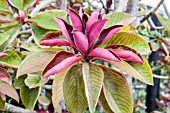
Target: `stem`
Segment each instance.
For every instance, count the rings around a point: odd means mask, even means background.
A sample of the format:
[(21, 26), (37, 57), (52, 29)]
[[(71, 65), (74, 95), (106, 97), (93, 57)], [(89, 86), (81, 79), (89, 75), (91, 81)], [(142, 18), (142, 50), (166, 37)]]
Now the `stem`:
[(108, 11), (104, 4), (102, 0), (100, 0), (101, 3), (103, 8), (103, 10), (104, 8), (106, 15)]
[(156, 71), (159, 70), (165, 66), (166, 65), (162, 65), (160, 66), (159, 66), (155, 68), (152, 69), (152, 71)]
[(170, 19), (170, 14), (167, 8), (165, 3), (163, 3), (163, 6), (166, 13), (169, 19)]
[(50, 3), (57, 1), (55, 0), (46, 0), (42, 1), (39, 5), (38, 4), (30, 14), (30, 16), (33, 16), (38, 13), (41, 9), (45, 8), (48, 4), (52, 4)]
[(129, 0), (123, 0), (119, 5), (117, 9), (113, 11), (118, 12), (123, 12), (123, 11), (127, 4)]
[(96, 4), (91, 4), (93, 3), (89, 0), (85, 0), (87, 3), (88, 1), (88, 4), (92, 6), (94, 8), (98, 8), (98, 5)]
[(155, 14), (155, 13), (158, 9), (160, 6), (161, 5), (163, 4), (164, 0), (161, 0), (157, 6), (152, 10), (154, 11), (152, 11), (141, 20), (140, 19), (140, 23), (142, 23), (154, 14)]
[(154, 79), (155, 78), (167, 80), (170, 79), (169, 76), (162, 76), (154, 74), (153, 75)]

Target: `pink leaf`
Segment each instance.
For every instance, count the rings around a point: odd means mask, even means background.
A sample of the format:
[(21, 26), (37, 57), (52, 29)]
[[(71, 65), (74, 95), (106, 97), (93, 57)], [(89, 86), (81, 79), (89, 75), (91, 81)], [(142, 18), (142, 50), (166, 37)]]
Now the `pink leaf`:
[(111, 27), (103, 30), (100, 35), (97, 42), (97, 46), (100, 45), (110, 38), (112, 36), (121, 29), (122, 25), (115, 25)]
[(23, 23), (25, 18), (25, 13), (21, 10), (19, 10), (18, 14), (20, 18), (20, 22)]
[(117, 55), (121, 58), (126, 60), (135, 62), (143, 64), (143, 59), (141, 55), (135, 50), (127, 46), (120, 44), (121, 45), (115, 44), (113, 45), (107, 46), (106, 49), (108, 49)]
[(73, 46), (74, 46), (73, 39), (73, 37), (71, 33), (73, 29), (72, 26), (67, 24), (67, 22), (66, 22), (62, 19), (58, 18), (54, 18), (55, 21), (59, 27), (61, 31), (65, 37), (72, 45)]
[(63, 51), (61, 51), (57, 53), (54, 57), (48, 64), (43, 71), (43, 75), (49, 70), (53, 67), (58, 64), (65, 59), (69, 57), (71, 57), (75, 54), (69, 52)]
[(82, 19), (84, 12), (83, 8), (80, 6), (79, 11), (79, 15), (81, 19)]
[(99, 36), (102, 29), (104, 25), (108, 19), (102, 19), (104, 20), (100, 20), (93, 23), (90, 28), (88, 32), (88, 36), (90, 45), (89, 47), (91, 48), (94, 44)]
[(86, 36), (86, 34), (85, 36), (82, 32), (76, 31), (73, 32), (74, 40), (75, 44), (79, 50), (80, 51), (84, 54), (86, 54), (88, 50), (88, 44), (89, 46), (88, 41), (88, 40)]
[(114, 50), (110, 50), (121, 58), (126, 60), (136, 62), (142, 64), (143, 64), (143, 60), (137, 55), (133, 52), (128, 50), (124, 50), (112, 49)]
[(68, 13), (70, 17), (74, 30), (78, 30), (82, 32), (83, 32), (83, 26), (82, 21), (80, 17), (75, 10), (74, 10), (70, 8), (68, 9)]
[(93, 11), (86, 24), (86, 30), (89, 31), (90, 27), (94, 22), (98, 21), (98, 18), (100, 9), (97, 9)]
[(7, 54), (2, 52), (0, 52), (0, 58), (5, 57), (3, 56), (7, 56)]
[(68, 42), (62, 39), (60, 35), (62, 35), (58, 32), (50, 32), (46, 34), (45, 34), (42, 38), (40, 42), (40, 45), (51, 46), (70, 46), (72, 45)]
[(121, 59), (113, 54), (108, 50), (103, 48), (97, 48), (93, 49), (89, 54), (88, 57), (90, 58), (94, 58), (104, 60), (109, 60), (119, 62), (121, 61)]
[(61, 39), (50, 39), (48, 40), (42, 40), (40, 43), (40, 45), (49, 46), (70, 46), (72, 45), (68, 42)]
[(1, 20), (0, 18), (0, 23), (7, 23), (12, 21), (9, 20)]
[(34, 0), (30, 5), (29, 7), (28, 5), (27, 11), (36, 5), (39, 0)]
[(5, 0), (4, 1), (12, 14), (13, 14), (13, 11), (11, 7), (7, 1)]
[(9, 85), (10, 83), (10, 76), (6, 69), (0, 67), (0, 79), (8, 83)]
[(46, 72), (43, 76), (43, 78), (48, 77), (48, 76), (56, 74), (60, 72), (66, 68), (79, 61), (83, 59), (84, 58), (80, 57), (72, 56), (73, 57), (69, 57), (63, 60), (59, 63)]

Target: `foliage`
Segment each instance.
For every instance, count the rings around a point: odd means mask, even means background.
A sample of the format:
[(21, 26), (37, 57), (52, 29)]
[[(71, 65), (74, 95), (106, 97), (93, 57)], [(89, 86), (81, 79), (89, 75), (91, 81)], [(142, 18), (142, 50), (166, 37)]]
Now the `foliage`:
[[(41, 106), (48, 106), (48, 110), (52, 106), (56, 111), (61, 112), (61, 109), (59, 103), (64, 96), (68, 112), (81, 113), (89, 110), (90, 113), (95, 113), (98, 101), (105, 111), (111, 113), (133, 113), (133, 102), (131, 90), (125, 77), (124, 73), (128, 74), (142, 82), (153, 86), (153, 80), (152, 71), (144, 55), (150, 54), (150, 48), (146, 40), (141, 37), (143, 30), (139, 31), (140, 35), (135, 34), (135, 28), (130, 24), (136, 19), (132, 15), (121, 12), (114, 12), (104, 15), (99, 8), (92, 11), (87, 8), (79, 7), (79, 13), (75, 10), (71, 8), (68, 8), (67, 12), (49, 7), (42, 10), (37, 14), (33, 15), (32, 11), (41, 5), (35, 6), (43, 1), (35, 0), (18, 0), (18, 3), (14, 0), (0, 0), (0, 64), (0, 109), (5, 111), (6, 96), (8, 96), (18, 101), (21, 99), (23, 105), (28, 109), (32, 111), (35, 109), (38, 101)], [(48, 85), (48, 84), (52, 84), (52, 89), (43, 95), (41, 94)], [(107, 62), (115, 68), (113, 68), (97, 63), (95, 62)], [(107, 1), (107, 11), (110, 9), (112, 2)], [(169, 61), (169, 54), (163, 57), (167, 61)], [(163, 38), (158, 37), (159, 41), (165, 42)], [(25, 33), (25, 31), (29, 31), (31, 29), (31, 33)], [(85, 11), (92, 13), (89, 16)], [(83, 3), (81, 0), (76, 3)], [(19, 97), (17, 91), (19, 91), (20, 99)], [(165, 64), (170, 65), (166, 61)], [(40, 110), (44, 111), (44, 107)]]

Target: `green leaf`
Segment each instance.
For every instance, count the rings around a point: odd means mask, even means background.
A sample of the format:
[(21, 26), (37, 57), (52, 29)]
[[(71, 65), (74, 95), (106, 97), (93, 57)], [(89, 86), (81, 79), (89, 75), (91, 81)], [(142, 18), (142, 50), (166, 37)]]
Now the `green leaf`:
[(22, 10), (24, 5), (25, 0), (17, 0), (17, 3), (16, 0), (8, 0), (11, 5), (18, 9)]
[(88, 106), (88, 105), (85, 93), (85, 89), (83, 80), (82, 69), (82, 65), (78, 64), (76, 65), (75, 65), (70, 69), (65, 77), (64, 84), (63, 83), (64, 98), (66, 102), (66, 104), (71, 112), (74, 113), (83, 113), (86, 109)]
[(52, 102), (55, 109), (57, 109), (59, 107), (59, 103), (61, 100), (63, 96), (63, 85), (65, 76), (70, 68), (71, 67), (67, 68), (59, 73), (55, 75), (55, 76), (52, 87)]
[(25, 49), (29, 51), (34, 51), (40, 49), (40, 47), (38, 47), (38, 45), (34, 43), (30, 42), (26, 43), (28, 42), (23, 42), (21, 46), (20, 47)]
[[(148, 81), (148, 77), (146, 77), (138, 73), (131, 65), (124, 61), (120, 62), (116, 62), (113, 61), (109, 62), (109, 63), (113, 65), (119, 69), (123, 71), (133, 77), (139, 80), (144, 83), (151, 85), (153, 85), (149, 82)], [(149, 76), (151, 76), (150, 74)], [(145, 63), (145, 60), (144, 61)]]
[(40, 45), (39, 44), (40, 40), (46, 33), (51, 32), (51, 31), (38, 26), (35, 24), (30, 24), (33, 31), (34, 40), (39, 47)]
[(50, 102), (49, 98), (48, 98), (45, 96), (41, 96), (38, 98), (38, 102), (41, 104), (46, 106), (50, 104)]
[(123, 44), (134, 49), (139, 52), (139, 53), (143, 55), (145, 54), (149, 55), (147, 54), (150, 53), (150, 48), (148, 44), (144, 39), (137, 35), (132, 33), (124, 32), (121, 32), (117, 33), (108, 40), (102, 45), (104, 47), (108, 45), (117, 44)]
[(106, 113), (114, 113), (110, 108), (106, 100), (102, 89), (99, 99), (99, 102), (102, 107)]
[(167, 31), (170, 33), (170, 20), (167, 19), (163, 17), (158, 14), (156, 14), (156, 15), (158, 19)]
[(31, 89), (28, 88), (30, 87), (28, 87), (24, 84), (23, 84), (20, 90), (20, 96), (23, 103), (26, 108), (30, 110), (33, 110), (36, 103), (38, 99), (41, 89), (40, 87), (35, 88)]
[(148, 10), (144, 10), (142, 11), (138, 11), (137, 15), (138, 17), (147, 15), (150, 11)]
[(17, 36), (20, 30), (20, 25), (16, 26), (12, 28), (5, 32), (7, 34), (9, 34), (5, 36), (5, 34), (3, 38), (8, 38), (6, 36), (10, 35), (10, 36), (0, 47), (0, 51), (5, 51), (8, 45), (9, 46)]
[(28, 10), (26, 9), (36, 0), (24, 0), (24, 10)]
[(124, 76), (119, 72), (107, 67), (101, 65), (100, 67), (103, 69), (104, 75), (103, 90), (105, 97), (106, 100), (112, 111), (116, 113), (132, 113), (133, 111), (133, 103), (131, 94), (127, 81)]
[(22, 61), (18, 54), (14, 51), (7, 51), (4, 53), (8, 53), (6, 54), (8, 55), (1, 58), (0, 59), (0, 64), (3, 66), (11, 67), (15, 68), (19, 67), (18, 66), (21, 62)]
[(4, 29), (7, 30), (15, 26), (18, 26), (19, 22), (17, 21), (12, 21), (14, 22), (2, 23), (0, 25), (0, 29)]
[(16, 89), (20, 89), (21, 87), (24, 83), (24, 81), (27, 77), (27, 75), (22, 75), (24, 76), (20, 76), (17, 80), (17, 78), (14, 78), (14, 83), (13, 84), (15, 88)]
[(91, 64), (87, 63), (83, 63), (82, 69), (83, 73), (83, 78), (85, 86), (85, 91), (88, 102), (90, 113), (94, 113), (97, 103), (102, 87), (103, 80), (104, 78), (104, 74), (101, 68), (98, 66), (94, 64), (90, 63)]
[(0, 84), (1, 88), (0, 86), (0, 92), (14, 99), (18, 102), (19, 102), (19, 98), (17, 93), (15, 89), (13, 89), (15, 88), (11, 86), (7, 83), (1, 80), (0, 79)]
[(27, 85), (30, 89), (33, 88), (39, 87), (43, 85), (48, 82), (48, 78), (41, 78), (41, 76), (37, 74), (28, 74), (28, 76), (25, 80), (26, 87)]
[(42, 71), (48, 63), (55, 55), (57, 51), (58, 50), (54, 51), (49, 49), (45, 50), (41, 49), (43, 50), (40, 49), (39, 51), (32, 52), (28, 55), (27, 56), (20, 64), (18, 68), (17, 74), (17, 78), (18, 77), (25, 74), (36, 72)]
[(118, 31), (119, 32), (126, 32), (135, 33), (136, 29), (135, 27), (130, 24), (130, 25), (127, 26)]
[(124, 27), (128, 25), (134, 21), (135, 19), (135, 17), (129, 14), (128, 14), (121, 12), (112, 12), (114, 13), (110, 13), (105, 16), (105, 18), (108, 18), (109, 19), (106, 23), (104, 27), (104, 28), (108, 28), (116, 24), (121, 25), (125, 26)]
[(132, 62), (128, 62), (142, 77), (148, 84), (153, 85), (154, 84), (153, 81), (152, 71), (149, 64), (148, 65), (148, 61), (144, 58), (143, 57), (144, 63), (145, 64), (141, 64)]
[(5, 110), (5, 100), (3, 100), (1, 96), (2, 94), (0, 92), (0, 110), (6, 111)]
[(33, 17), (31, 17), (28, 21), (28, 22), (33, 23), (45, 29), (55, 30), (59, 30), (59, 28), (57, 24), (55, 23), (54, 18), (55, 17), (56, 17), (60, 18), (65, 19), (67, 14), (65, 11), (53, 10), (48, 11), (42, 12), (38, 14)]
[(6, 32), (4, 33), (0, 33), (0, 46), (6, 41), (9, 39), (10, 35), (9, 36)]
[(0, 0), (0, 11), (10, 12), (10, 11), (4, 0)]

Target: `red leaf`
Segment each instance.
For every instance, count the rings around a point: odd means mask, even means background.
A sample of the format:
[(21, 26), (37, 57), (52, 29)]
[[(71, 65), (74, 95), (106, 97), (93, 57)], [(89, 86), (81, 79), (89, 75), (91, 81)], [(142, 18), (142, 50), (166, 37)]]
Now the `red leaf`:
[(82, 53), (82, 54), (86, 54), (88, 50), (88, 44), (89, 46), (88, 41), (88, 40), (86, 36), (86, 34), (85, 36), (82, 32), (76, 31), (73, 32), (74, 40), (75, 44), (77, 47)]
[(84, 12), (83, 8), (80, 6), (79, 11), (79, 15), (81, 19), (82, 19)]
[(0, 52), (0, 58), (5, 57), (3, 56), (7, 56), (7, 54), (2, 52)]
[(56, 74), (60, 72), (66, 68), (79, 61), (83, 59), (84, 58), (80, 57), (73, 56), (71, 57), (65, 58), (65, 59), (56, 65), (46, 72), (43, 76), (43, 78), (48, 77), (48, 76)]
[(65, 37), (72, 45), (73, 46), (74, 46), (73, 39), (73, 37), (71, 33), (73, 29), (72, 26), (67, 24), (67, 22), (62, 19), (58, 18), (54, 18), (55, 21), (59, 27), (61, 31)]
[(121, 59), (113, 54), (108, 50), (103, 48), (97, 48), (93, 49), (89, 54), (88, 57), (90, 58), (94, 58), (104, 60), (109, 60), (119, 62), (121, 61)]
[(56, 32), (50, 32), (46, 34), (42, 37), (42, 38), (40, 42), (40, 45), (51, 46), (70, 46), (72, 45), (68, 42), (62, 39), (60, 35), (62, 35), (60, 33)]
[(91, 48), (94, 44), (99, 36), (102, 29), (104, 25), (108, 19), (102, 19), (104, 20), (100, 20), (93, 23), (90, 28), (88, 32), (88, 36), (90, 45), (89, 47)]
[(114, 50), (110, 50), (121, 58), (126, 60), (135, 62), (143, 64), (143, 61), (138, 55), (131, 51), (127, 50), (123, 50), (113, 49)]
[(20, 18), (20, 22), (23, 23), (25, 18), (25, 14), (21, 9), (20, 11), (19, 9), (18, 14)]
[(65, 59), (74, 55), (74, 54), (69, 52), (63, 51), (61, 51), (57, 53), (54, 57), (48, 64), (43, 71), (43, 75), (49, 70), (56, 65)]
[(70, 8), (68, 9), (68, 13), (70, 17), (74, 30), (78, 30), (82, 32), (83, 32), (83, 26), (82, 21), (80, 17), (75, 10), (74, 10)]
[(9, 20), (1, 20), (0, 18), (0, 23), (7, 23), (12, 21)]
[(125, 60), (131, 61), (143, 64), (143, 59), (141, 55), (135, 50), (127, 46), (123, 45), (118, 45), (114, 44), (116, 45), (112, 45), (105, 47), (114, 53), (119, 57)]
[(100, 9), (97, 9), (93, 11), (86, 24), (86, 29), (88, 32), (91, 26), (94, 22), (98, 21), (98, 18)]
[(13, 11), (11, 7), (8, 2), (10, 1), (7, 2), (6, 0), (4, 0), (4, 1), (12, 14), (13, 14)]
[(98, 39), (97, 45), (100, 45), (106, 41), (112, 36), (116, 33), (121, 29), (122, 25), (115, 25), (111, 27), (103, 30), (100, 35)]
[(0, 79), (8, 83), (9, 85), (10, 83), (10, 76), (6, 69), (0, 67)]
[(48, 76), (56, 74), (60, 72), (64, 69), (73, 64), (76, 62), (80, 61), (82, 58), (80, 57), (72, 56), (75, 55), (69, 52), (63, 51), (59, 51), (61, 52), (58, 52), (55, 56), (49, 63), (46, 67), (43, 72), (43, 77), (48, 77)]

